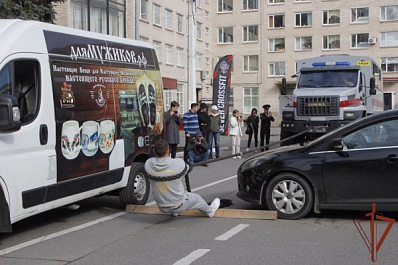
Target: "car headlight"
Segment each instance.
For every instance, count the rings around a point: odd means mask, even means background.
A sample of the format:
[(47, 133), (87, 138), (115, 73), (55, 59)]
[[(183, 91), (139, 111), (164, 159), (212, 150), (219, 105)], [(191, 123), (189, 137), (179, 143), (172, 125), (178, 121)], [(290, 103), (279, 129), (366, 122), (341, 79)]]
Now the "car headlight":
[(241, 165), (241, 171), (246, 171), (255, 168), (259, 166), (274, 156), (269, 155), (271, 156), (262, 156), (253, 158), (245, 162)]

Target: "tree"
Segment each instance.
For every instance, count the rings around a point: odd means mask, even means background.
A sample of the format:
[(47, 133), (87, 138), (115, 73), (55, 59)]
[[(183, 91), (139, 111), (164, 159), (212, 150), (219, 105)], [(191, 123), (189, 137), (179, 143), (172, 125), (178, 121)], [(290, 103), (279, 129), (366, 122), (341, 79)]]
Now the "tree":
[(0, 0), (0, 18), (11, 19), (34, 20), (53, 23), (56, 13), (53, 4), (56, 3), (61, 3), (66, 0)]

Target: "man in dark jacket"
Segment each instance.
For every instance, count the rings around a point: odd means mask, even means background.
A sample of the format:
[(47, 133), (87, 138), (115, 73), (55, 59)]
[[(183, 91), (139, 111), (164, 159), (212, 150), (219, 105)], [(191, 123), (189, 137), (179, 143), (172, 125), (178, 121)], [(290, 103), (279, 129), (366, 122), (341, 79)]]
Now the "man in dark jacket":
[[(269, 110), (270, 106), (269, 104), (264, 104), (266, 105), (263, 105), (264, 112), (260, 115), (261, 124), (260, 137), (261, 143), (260, 141), (260, 146), (264, 146), (264, 137), (266, 141), (266, 145), (268, 145), (270, 142), (270, 134), (271, 122), (275, 121), (274, 117), (272, 115), (271, 111)], [(269, 150), (268, 146), (265, 150)], [(264, 149), (261, 150), (264, 151)]]
[(207, 142), (209, 143), (210, 122), (210, 118), (208, 114), (208, 108), (206, 104), (205, 103), (201, 103), (200, 105), (200, 109), (198, 113), (199, 128)]
[[(210, 151), (208, 144), (206, 140), (203, 136), (201, 131), (196, 132), (196, 136), (192, 139), (187, 148), (189, 159), (190, 162), (195, 163), (205, 161), (207, 161), (209, 157)], [(203, 166), (208, 166), (207, 164), (203, 164)]]

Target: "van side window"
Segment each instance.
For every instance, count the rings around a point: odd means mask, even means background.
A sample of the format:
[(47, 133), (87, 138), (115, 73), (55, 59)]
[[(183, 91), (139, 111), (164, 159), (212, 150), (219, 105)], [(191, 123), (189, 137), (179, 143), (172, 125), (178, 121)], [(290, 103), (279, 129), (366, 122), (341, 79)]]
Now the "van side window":
[(11, 67), (11, 63), (9, 63), (3, 67), (0, 72), (0, 94), (3, 94), (12, 95), (12, 82)]

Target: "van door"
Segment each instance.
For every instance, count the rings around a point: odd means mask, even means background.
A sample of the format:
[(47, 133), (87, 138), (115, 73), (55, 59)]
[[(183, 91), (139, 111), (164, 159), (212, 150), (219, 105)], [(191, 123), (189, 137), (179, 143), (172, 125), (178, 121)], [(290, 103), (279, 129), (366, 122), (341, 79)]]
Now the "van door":
[[(17, 54), (10, 57), (0, 65), (0, 93), (13, 95), (17, 98), (21, 116), (21, 129), (16, 132), (5, 134), (0, 134), (0, 175), (3, 179), (9, 193), (11, 219), (39, 210), (41, 205), (47, 200), (44, 187), (56, 181), (54, 111), (52, 101), (51, 78), (49, 72), (48, 57), (44, 55), (37, 55), (33, 57), (29, 54)], [(47, 197), (52, 195), (47, 193)]]

